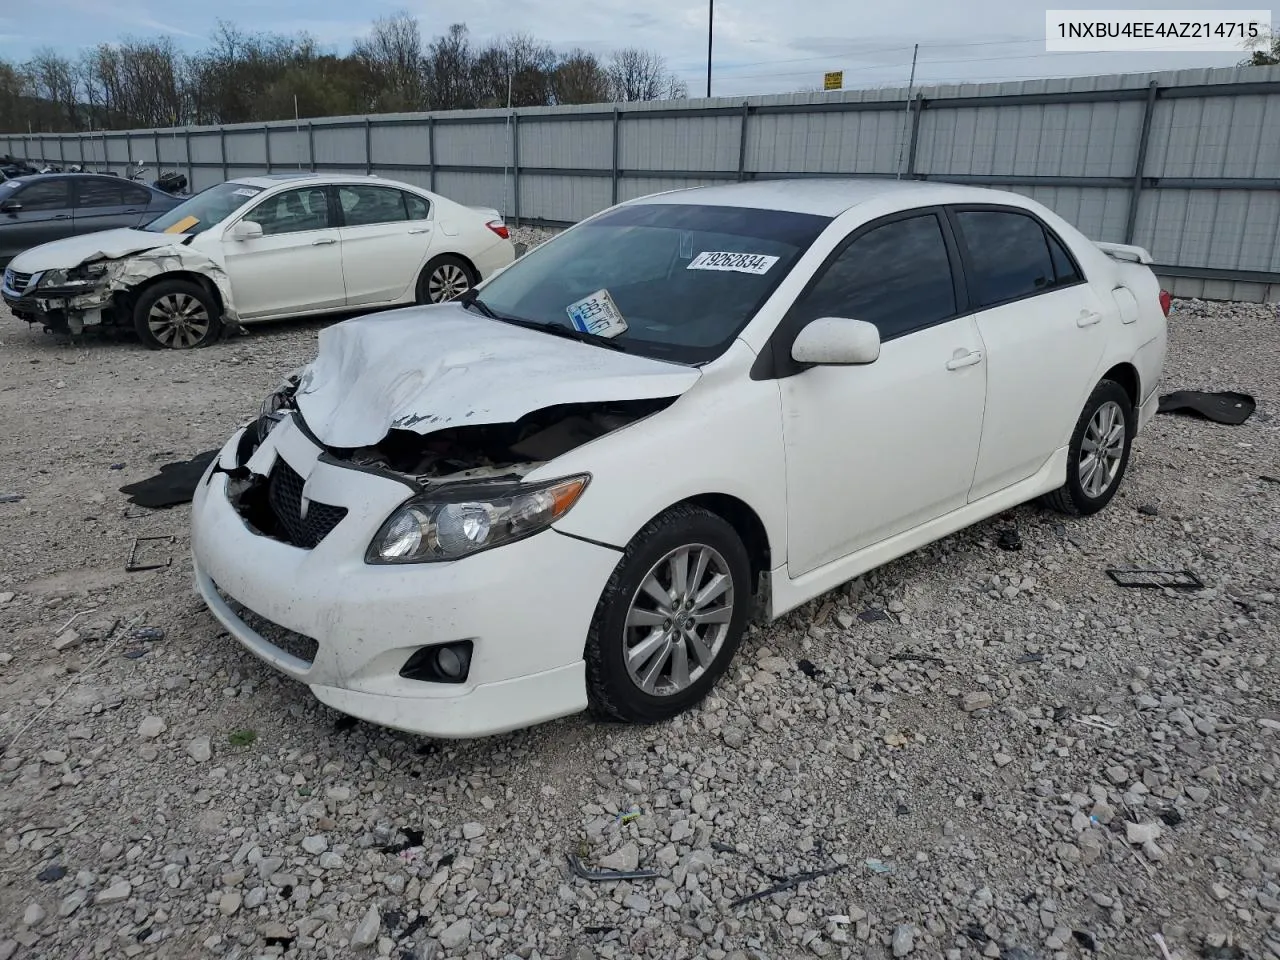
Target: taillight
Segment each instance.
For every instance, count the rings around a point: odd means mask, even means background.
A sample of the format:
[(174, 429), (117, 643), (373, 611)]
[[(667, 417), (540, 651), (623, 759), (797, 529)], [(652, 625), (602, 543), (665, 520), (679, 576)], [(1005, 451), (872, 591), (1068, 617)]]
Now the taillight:
[(509, 239), (510, 234), (508, 228), (502, 220), (492, 220), (485, 225), (502, 239)]
[(1160, 304), (1163, 312), (1166, 317), (1170, 314), (1172, 298), (1168, 291), (1161, 289), (1159, 296)]

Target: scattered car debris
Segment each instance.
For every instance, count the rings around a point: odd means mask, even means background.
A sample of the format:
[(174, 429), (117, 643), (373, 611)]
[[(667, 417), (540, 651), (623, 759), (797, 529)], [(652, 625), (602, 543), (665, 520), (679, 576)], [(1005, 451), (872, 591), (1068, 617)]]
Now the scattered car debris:
[(922, 654), (903, 653), (891, 655), (890, 659), (897, 661), (928, 663), (934, 664), (945, 667), (947, 662), (940, 657), (932, 655)]
[(1165, 588), (1190, 591), (1204, 589), (1204, 583), (1190, 570), (1172, 570), (1125, 568), (1109, 568), (1105, 572), (1118, 586), (1126, 588)]
[(47, 867), (40, 871), (36, 876), (37, 881), (44, 883), (50, 883), (62, 879), (68, 872), (65, 866), (55, 864)]
[(126, 464), (122, 462), (120, 463), (114, 463), (110, 465), (109, 469), (115, 471), (119, 471), (125, 468)]
[(999, 532), (996, 543), (999, 548), (1003, 550), (1012, 552), (1021, 550), (1023, 546), (1019, 531), (1015, 528), (1005, 528)]
[(1162, 395), (1159, 400), (1158, 413), (1179, 413), (1200, 417), (1220, 424), (1237, 426), (1246, 422), (1256, 409), (1255, 399), (1248, 394), (1233, 392), (1208, 392), (1185, 390)]
[(807, 659), (800, 659), (797, 663), (797, 668), (808, 677), (812, 679), (825, 672)]
[(379, 848), (379, 852), (386, 854), (399, 854), (412, 848), (421, 847), (424, 841), (424, 831), (410, 827), (402, 827), (399, 832), (403, 835), (404, 839), (399, 842), (387, 844)]
[(1200, 957), (1204, 960), (1248, 960), (1248, 954), (1238, 945), (1207, 945), (1201, 948)]
[(128, 495), (131, 504), (152, 509), (164, 509), (177, 505), (191, 502), (200, 479), (209, 465), (218, 455), (218, 449), (201, 453), (188, 460), (168, 463), (161, 466), (159, 474), (121, 487), (120, 492)]
[(131, 635), (133, 639), (147, 641), (160, 641), (164, 639), (166, 634), (163, 628), (157, 627), (149, 626), (135, 629)]
[(624, 870), (589, 870), (574, 853), (565, 853), (571, 869), (576, 876), (590, 882), (604, 882), (649, 879), (658, 879), (660, 874), (650, 869)]
[(125, 568), (126, 572), (139, 572), (166, 568), (172, 565), (172, 556), (166, 557), (164, 562), (146, 563), (139, 563), (139, 553), (143, 544), (164, 542), (173, 545), (176, 541), (173, 535), (167, 536), (157, 536), (135, 537), (126, 562)]
[(1091, 952), (1097, 952), (1097, 947), (1096, 941), (1092, 934), (1081, 930), (1072, 930), (1072, 936), (1082, 948)]
[(1280, 484), (1280, 477), (1273, 476), (1263, 474), (1265, 475), (1260, 475), (1259, 479), (1264, 480), (1262, 481), (1278, 484)]
[(893, 866), (875, 858), (869, 858), (864, 861), (864, 865), (875, 874), (882, 875), (890, 874), (894, 872)]
[(730, 903), (730, 908), (735, 908), (776, 894), (794, 889), (803, 883), (841, 872), (848, 869), (848, 864), (838, 864), (830, 867), (800, 872), (787, 877), (769, 887), (755, 893), (738, 898)]
[(147, 650), (144, 648), (137, 648), (126, 651), (123, 656), (128, 659), (139, 659), (147, 654)]
[(858, 618), (864, 622), (870, 623), (882, 621), (886, 621), (890, 618), (884, 610), (874, 608), (865, 610), (858, 614)]
[(1042, 663), (1045, 658), (1043, 653), (1025, 653), (1016, 660), (1016, 663), (1022, 664)]
[(1149, 517), (1155, 517), (1159, 516), (1159, 510), (1157, 506), (1149, 504), (1144, 504), (1137, 507), (1137, 512), (1141, 515)]
[(7, 493), (3, 494), (0, 494), (0, 503), (13, 503), (22, 501), (25, 497), (25, 495), (13, 493)]

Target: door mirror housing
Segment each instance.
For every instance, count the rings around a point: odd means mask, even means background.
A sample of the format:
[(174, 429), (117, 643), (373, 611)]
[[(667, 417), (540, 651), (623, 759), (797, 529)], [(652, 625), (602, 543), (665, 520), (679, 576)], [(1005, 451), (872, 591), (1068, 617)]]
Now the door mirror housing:
[(23, 207), (22, 203), (16, 199), (7, 199), (0, 203), (0, 212), (4, 213), (13, 214), (20, 212)]
[(824, 365), (851, 365), (868, 364), (877, 360), (880, 352), (880, 338), (878, 328), (872, 323), (847, 318), (823, 317), (812, 321), (802, 329), (792, 345), (791, 356), (797, 363)]
[(231, 232), (232, 238), (239, 241), (244, 241), (259, 238), (263, 236), (263, 229), (260, 223), (243, 219), (236, 223)]

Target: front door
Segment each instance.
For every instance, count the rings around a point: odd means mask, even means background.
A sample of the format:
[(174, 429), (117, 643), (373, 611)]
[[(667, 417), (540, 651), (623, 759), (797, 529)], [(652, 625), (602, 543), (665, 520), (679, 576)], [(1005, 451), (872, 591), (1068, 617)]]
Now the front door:
[(387, 303), (411, 296), (433, 237), (429, 203), (425, 199), (385, 186), (343, 184), (336, 188), (343, 225), (340, 230), (344, 274), (348, 305)]
[(974, 315), (987, 359), (987, 410), (970, 499), (977, 500), (1036, 474), (1060, 447), (1066, 446), (1085, 402), (1096, 381), (1106, 345), (1107, 327), (1118, 320), (1115, 300), (1102, 301), (1059, 239), (1036, 219), (1019, 211), (995, 208), (959, 209), (951, 213), (964, 258), (971, 305), (982, 310)]
[(44, 243), (70, 236), (73, 231), (72, 204), (67, 177), (42, 177), (31, 181), (12, 181), (15, 186), (0, 190), (0, 206), (10, 207), (0, 211), (0, 263), (4, 263), (26, 250)]
[(860, 229), (823, 269), (797, 303), (788, 321), (797, 332), (806, 321), (829, 316), (866, 320), (878, 326), (883, 343), (877, 361), (861, 366), (815, 366), (780, 381), (787, 473), (788, 533), (788, 572), (792, 579), (964, 506), (971, 481), (981, 433), (985, 393), (985, 372), (980, 340), (972, 317), (956, 317), (959, 310), (951, 257), (938, 214), (932, 212), (893, 218)]
[(246, 240), (235, 240), (229, 227), (222, 238), (226, 267), (237, 311), (242, 319), (255, 319), (341, 308), (346, 301), (339, 230), (333, 225), (326, 187), (309, 187), (274, 193), (255, 205), (242, 218), (262, 225), (263, 237)]

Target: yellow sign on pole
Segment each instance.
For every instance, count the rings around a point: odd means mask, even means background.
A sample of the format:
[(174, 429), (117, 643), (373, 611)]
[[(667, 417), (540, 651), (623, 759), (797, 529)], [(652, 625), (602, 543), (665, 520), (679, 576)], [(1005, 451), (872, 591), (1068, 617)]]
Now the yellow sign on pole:
[(843, 83), (843, 71), (834, 71), (824, 73), (824, 90), (838, 90), (842, 89)]

